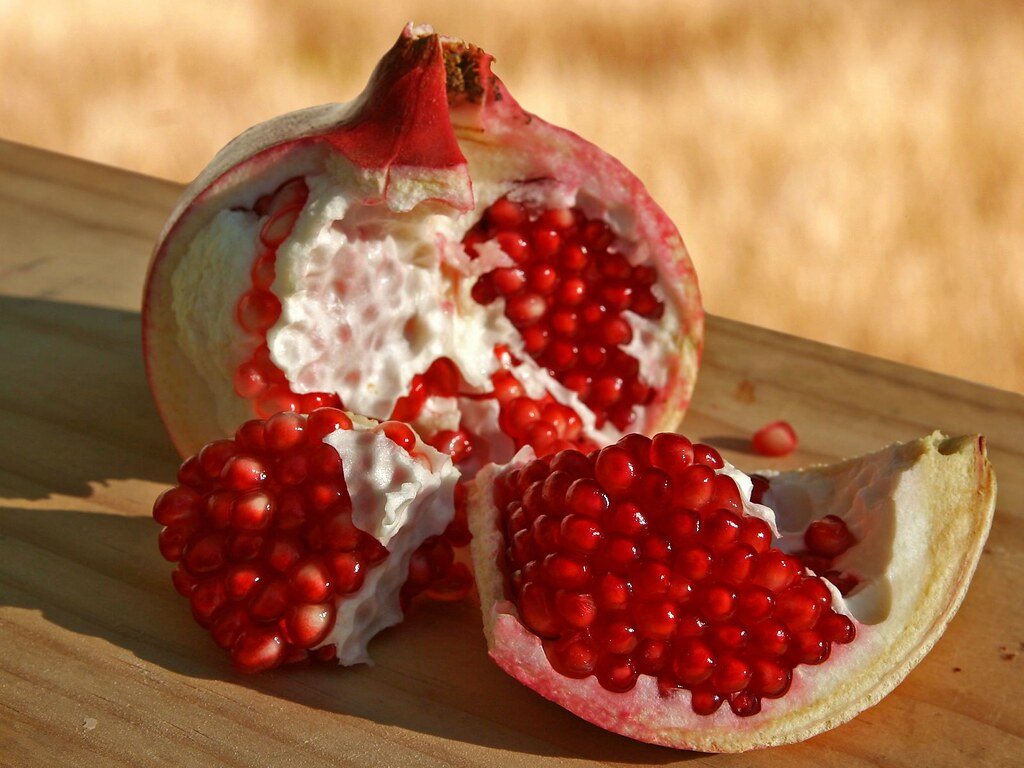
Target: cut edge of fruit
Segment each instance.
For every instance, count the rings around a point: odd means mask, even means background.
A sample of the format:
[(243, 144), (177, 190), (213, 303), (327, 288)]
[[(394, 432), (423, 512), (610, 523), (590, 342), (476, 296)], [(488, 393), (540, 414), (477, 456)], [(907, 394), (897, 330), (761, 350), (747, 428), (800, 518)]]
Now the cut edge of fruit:
[[(858, 625), (858, 641), (835, 650), (831, 666), (807, 668), (794, 682), (792, 692), (782, 699), (767, 702), (761, 715), (737, 719), (725, 706), (712, 716), (693, 715), (686, 691), (675, 692), (680, 701), (666, 706), (654, 679), (641, 677), (633, 691), (623, 695), (605, 691), (594, 677), (574, 681), (553, 671), (538, 639), (520, 623), (514, 607), (505, 598), (496, 559), (504, 543), (494, 523), (494, 507), (488, 495), (491, 480), (500, 468), (485, 468), (469, 493), (470, 523), (474, 538), (473, 555), (489, 653), (498, 665), (517, 680), (592, 723), (629, 737), (666, 746), (712, 752), (735, 752), (801, 741), (848, 721), (883, 698), (902, 681), (938, 640), (963, 600), (987, 538), (995, 506), (996, 480), (980, 435), (949, 438), (937, 432), (926, 438), (892, 446), (856, 459), (784, 473), (760, 473), (782, 483), (798, 483), (819, 478), (834, 478), (863, 461), (888, 459), (901, 474), (895, 495), (897, 519), (926, 519), (929, 523), (928, 562), (916, 564), (923, 569), (924, 594), (900, 625)], [(533, 457), (522, 451), (512, 462), (519, 464)], [(820, 678), (832, 676), (838, 685), (830, 689)], [(862, 663), (853, 676), (847, 663)]]

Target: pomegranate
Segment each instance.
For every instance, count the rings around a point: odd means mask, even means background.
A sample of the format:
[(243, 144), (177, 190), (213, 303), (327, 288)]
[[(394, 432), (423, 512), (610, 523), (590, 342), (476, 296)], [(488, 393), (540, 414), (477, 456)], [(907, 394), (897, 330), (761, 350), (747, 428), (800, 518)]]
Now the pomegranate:
[(938, 434), (830, 466), (748, 476), (723, 461), (715, 449), (674, 434), (633, 435), (588, 454), (570, 449), (538, 458), (526, 447), (509, 464), (488, 466), (475, 477), (466, 498), (475, 571), (490, 655), (506, 672), (544, 696), (603, 728), (658, 745), (728, 753), (801, 740), (844, 722), (880, 700), (906, 676), (938, 639), (962, 600), (986, 539), (994, 506), (995, 481), (980, 437), (950, 438)]
[(217, 644), (228, 650), (237, 669), (251, 673), (306, 659), (351, 664), (368, 661), (366, 645), (377, 632), (402, 620), (405, 603), (420, 591), (448, 588), (463, 594), (472, 577), (465, 565), (454, 561), (451, 541), (466, 543), (465, 525), (453, 520), (456, 476), (450, 457), (421, 442), (409, 426), (398, 422), (374, 422), (325, 406), (307, 416), (283, 411), (266, 420), (252, 419), (241, 426), (233, 439), (215, 440), (180, 466), (178, 484), (158, 497), (152, 515), (163, 526), (159, 541), (162, 556), (177, 565), (171, 576), (177, 590), (189, 600), (194, 618), (210, 631)]
[(328, 407), (410, 423), (428, 443), (451, 455), (464, 473), (490, 461), (506, 461), (525, 444), (541, 455), (573, 446), (588, 450), (631, 432), (652, 432), (676, 423), (689, 402), (702, 348), (703, 313), (693, 268), (677, 230), (629, 171), (595, 146), (522, 110), (491, 69), (491, 57), (471, 45), (410, 25), (378, 65), (362, 95), (348, 104), (316, 107), (273, 119), (244, 133), (223, 149), (183, 195), (164, 228), (151, 265), (144, 296), (144, 349), (149, 382), (167, 431), (184, 456), (251, 419)]

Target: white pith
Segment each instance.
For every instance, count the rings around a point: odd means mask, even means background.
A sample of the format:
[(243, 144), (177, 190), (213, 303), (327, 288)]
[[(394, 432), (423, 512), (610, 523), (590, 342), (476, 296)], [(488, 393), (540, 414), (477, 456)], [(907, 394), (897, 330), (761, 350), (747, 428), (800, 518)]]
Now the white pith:
[(341, 457), (345, 482), (352, 504), (352, 519), (356, 527), (372, 535), (388, 549), (388, 557), (369, 570), (362, 587), (354, 594), (336, 599), (337, 611), (334, 627), (319, 646), (335, 644), (338, 663), (344, 665), (370, 662), (367, 644), (380, 631), (401, 622), (400, 591), (408, 576), (411, 555), (427, 538), (441, 534), (454, 517), (454, 490), (459, 474), (449, 457), (418, 441), (414, 450), (419, 460), (376, 429), (376, 422), (353, 416), (353, 429), (339, 430), (325, 437), (324, 442), (334, 447)]
[[(606, 206), (576, 178), (567, 184), (543, 180), (520, 182), (533, 176), (529, 155), (464, 139), (462, 146), (473, 182), (474, 209), (465, 213), (432, 200), (423, 188), (400, 195), (393, 180), (385, 203), (380, 180), (338, 156), (311, 149), (293, 165), (317, 169), (304, 175), (310, 194), (290, 236), (278, 247), (273, 292), (282, 303), (282, 315), (266, 336), (272, 360), (284, 373), (293, 391), (337, 393), (347, 409), (376, 418), (387, 418), (399, 397), (408, 392), (412, 378), (442, 356), (455, 361), (472, 391), (485, 393), (499, 364), (493, 348), (504, 343), (521, 362), (512, 371), (531, 397), (551, 395), (580, 414), (585, 434), (602, 445), (622, 435), (610, 422), (597, 429), (594, 415), (581, 400), (523, 352), (521, 337), (504, 314), (504, 299), (481, 306), (469, 294), (480, 273), (511, 263), (494, 240), (483, 246), (477, 259), (469, 259), (460, 241), (489, 205), (504, 195), (541, 209), (580, 206), (589, 217), (607, 220), (620, 235), (616, 245), (632, 264), (649, 260), (647, 243), (633, 240), (637, 224), (628, 205)], [(252, 212), (226, 208), (176, 239), (169, 254), (173, 343), (203, 381), (210, 396), (216, 434), (228, 434), (253, 413), (252, 405), (233, 393), (232, 373), (262, 341), (238, 327), (233, 308), (250, 285), (249, 271), (257, 256), (259, 218)], [(654, 322), (629, 311), (622, 312), (634, 335), (624, 349), (639, 361), (642, 378), (656, 389), (664, 387), (671, 373), (665, 352), (681, 347), (678, 312), (673, 301), (665, 301), (665, 316)], [(281, 168), (271, 164), (248, 180), (248, 199), (283, 182)], [(636, 406), (634, 425), (645, 425), (644, 407)], [(225, 200), (238, 209), (252, 202)], [(442, 187), (454, 177), (441, 175)]]
[[(604, 690), (594, 677), (574, 681), (552, 671), (539, 639), (519, 622), (515, 607), (505, 599), (497, 561), (505, 546), (489, 491), (498, 467), (488, 467), (475, 479), (469, 498), (474, 560), (488, 646), (493, 659), (514, 678), (593, 723), (634, 738), (680, 748), (732, 752), (802, 740), (840, 724), (875, 703), (896, 686), (933, 646), (962, 600), (986, 539), (994, 506), (995, 480), (978, 437), (950, 439), (936, 433), (929, 438), (891, 447), (870, 456), (830, 466), (779, 474), (769, 473), (781, 528), (789, 531), (830, 513), (847, 519), (865, 548), (848, 552), (851, 567), (875, 567), (892, 586), (889, 600), (850, 595), (857, 636), (851, 644), (835, 647), (825, 665), (797, 667), (789, 694), (778, 700), (763, 700), (761, 714), (739, 719), (725, 705), (711, 717), (694, 715), (686, 690), (662, 697), (654, 679), (641, 675), (634, 689), (622, 695)], [(872, 540), (875, 514), (882, 516), (879, 529), (892, 531)], [(891, 543), (883, 562), (876, 562), (884, 548), (882, 540)]]

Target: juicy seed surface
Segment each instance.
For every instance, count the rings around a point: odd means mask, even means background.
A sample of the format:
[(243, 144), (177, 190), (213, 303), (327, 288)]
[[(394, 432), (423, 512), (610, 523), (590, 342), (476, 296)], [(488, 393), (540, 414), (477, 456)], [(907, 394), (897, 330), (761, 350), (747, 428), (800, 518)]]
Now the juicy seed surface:
[[(333, 647), (319, 647), (335, 625), (338, 603), (361, 588), (368, 572), (388, 558), (388, 551), (373, 536), (357, 528), (352, 519), (352, 506), (338, 453), (322, 439), (337, 429), (352, 429), (352, 421), (345, 412), (325, 406), (306, 416), (285, 411), (265, 420), (252, 420), (240, 427), (233, 439), (213, 442), (181, 466), (178, 485), (162, 494), (154, 504), (153, 518), (164, 527), (160, 535), (160, 551), (166, 559), (177, 564), (171, 578), (177, 590), (189, 600), (194, 618), (210, 631), (218, 645), (228, 650), (237, 669), (249, 674), (296, 661), (333, 661)], [(430, 538), (414, 552), (401, 594), (402, 606), (422, 591), (442, 599), (454, 599), (468, 593), (472, 579), (465, 565), (454, 562), (452, 541), (466, 543), (459, 534), (466, 522), (456, 518), (445, 535)], [(415, 457), (415, 436), (405, 424), (385, 422), (378, 430)]]
[[(631, 690), (640, 675), (654, 675), (664, 696), (682, 688), (691, 692), (691, 706), (697, 714), (712, 714), (726, 702), (737, 717), (757, 716), (763, 700), (786, 695), (796, 666), (826, 663), (834, 646), (853, 642), (857, 632), (851, 619), (833, 610), (830, 590), (799, 558), (771, 547), (771, 532), (764, 520), (744, 513), (739, 490), (729, 476), (714, 472), (724, 464), (716, 450), (673, 435), (630, 436), (594, 452), (565, 451), (505, 470), (496, 477), (493, 494), (506, 544), (501, 565), (507, 598), (517, 605), (523, 624), (540, 637), (552, 668), (573, 679), (593, 675), (604, 688), (615, 693)], [(807, 545), (820, 555), (854, 543), (844, 523), (837, 518), (825, 520), (808, 538)]]
[(636, 420), (636, 409), (650, 403), (656, 394), (639, 373), (639, 362), (623, 348), (633, 339), (633, 329), (624, 312), (657, 321), (666, 309), (651, 290), (658, 274), (649, 265), (632, 265), (622, 251), (628, 248), (604, 221), (588, 218), (580, 208), (536, 210), (503, 197), (493, 204), (463, 240), (468, 253), (475, 257), (478, 244), (495, 241), (517, 266), (500, 267), (479, 277), (471, 293), (477, 302), (486, 305), (503, 298), (505, 314), (522, 335), (525, 351), (595, 412), (599, 429), (607, 421), (624, 431)]

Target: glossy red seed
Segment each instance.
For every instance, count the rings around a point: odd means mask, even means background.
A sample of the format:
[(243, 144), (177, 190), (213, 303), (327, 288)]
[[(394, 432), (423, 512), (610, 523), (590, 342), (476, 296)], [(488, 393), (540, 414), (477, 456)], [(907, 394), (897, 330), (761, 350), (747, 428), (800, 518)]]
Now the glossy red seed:
[(799, 443), (794, 429), (788, 422), (779, 420), (768, 424), (761, 428), (753, 435), (751, 444), (754, 452), (760, 455), (775, 457), (785, 456), (793, 452)]
[(586, 562), (576, 557), (563, 553), (556, 552), (545, 557), (543, 564), (546, 578), (552, 586), (565, 589), (580, 589), (586, 587), (589, 580), (589, 567)]
[(188, 542), (182, 551), (181, 556), (182, 565), (193, 575), (203, 575), (211, 573), (219, 569), (226, 561), (225, 538), (222, 533), (210, 533)]
[(600, 523), (593, 518), (585, 515), (570, 514), (561, 519), (559, 537), (562, 545), (571, 552), (582, 554), (589, 554), (597, 550), (603, 540), (603, 531)]
[(750, 662), (752, 674), (750, 685), (751, 691), (764, 698), (777, 698), (783, 696), (789, 689), (792, 679), (792, 673), (789, 668), (772, 659), (754, 657)]
[(670, 496), (674, 505), (694, 510), (701, 509), (709, 502), (714, 492), (714, 470), (704, 465), (693, 465), (685, 469), (674, 478)]
[(628, 581), (623, 576), (612, 573), (605, 573), (598, 578), (593, 590), (598, 607), (604, 611), (614, 611), (623, 610), (628, 606), (631, 594), (631, 588)]
[(193, 521), (198, 515), (198, 507), (201, 496), (189, 488), (175, 487), (163, 492), (158, 498), (154, 505), (153, 516), (156, 521), (163, 525), (181, 525)]
[(293, 598), (304, 603), (319, 603), (327, 600), (331, 593), (331, 576), (326, 566), (321, 561), (310, 559), (299, 563), (288, 574), (287, 583)]
[(633, 689), (637, 683), (638, 672), (631, 658), (620, 656), (604, 656), (597, 663), (593, 674), (604, 689), (617, 693), (624, 693)]
[(277, 579), (269, 579), (260, 583), (252, 592), (249, 599), (249, 613), (255, 620), (263, 622), (276, 620), (282, 616), (290, 602), (288, 587), (285, 581)]
[(850, 618), (830, 610), (823, 615), (816, 627), (817, 632), (825, 639), (834, 644), (846, 644), (852, 642), (856, 636), (856, 627)]
[(250, 334), (265, 334), (277, 321), (281, 312), (280, 300), (270, 291), (254, 289), (243, 294), (236, 306), (236, 320), (241, 328)]
[(820, 601), (814, 599), (802, 585), (797, 584), (784, 590), (777, 594), (774, 616), (788, 626), (792, 632), (797, 632), (813, 629), (821, 616), (822, 608)]
[(232, 455), (224, 464), (219, 476), (225, 488), (237, 491), (244, 491), (256, 488), (263, 484), (267, 478), (267, 467), (263, 462), (254, 457), (242, 455)]
[(565, 626), (576, 629), (584, 629), (592, 624), (597, 615), (597, 608), (595, 598), (590, 594), (564, 590), (558, 590), (554, 596), (554, 603), (555, 609)]
[(708, 687), (702, 687), (692, 691), (691, 706), (696, 714), (705, 716), (713, 714), (719, 709), (725, 700), (723, 696)]
[(706, 643), (696, 638), (685, 638), (678, 643), (671, 664), (672, 672), (681, 683), (688, 686), (697, 686), (710, 678), (715, 666), (715, 658), (711, 649)]
[(792, 641), (792, 633), (780, 622), (773, 619), (766, 620), (748, 626), (748, 646), (755, 655), (766, 657), (779, 657), (787, 652)]
[(656, 640), (667, 640), (671, 638), (678, 618), (678, 609), (675, 603), (665, 600), (657, 600), (638, 604), (634, 610), (634, 624), (640, 636), (646, 638)]
[(735, 545), (738, 541), (741, 525), (740, 516), (724, 509), (718, 509), (707, 516), (702, 525), (702, 542), (716, 554), (721, 554)]
[(589, 638), (580, 632), (563, 636), (556, 640), (544, 642), (544, 651), (553, 668), (561, 674), (571, 678), (581, 679), (590, 676), (593, 672), (597, 663), (598, 655)]
[(700, 581), (708, 577), (711, 572), (714, 556), (706, 547), (695, 545), (682, 548), (677, 551), (674, 560), (675, 569), (688, 579), (695, 582)]
[(296, 447), (304, 442), (306, 422), (306, 418), (298, 414), (290, 412), (283, 412), (272, 415), (265, 423), (263, 434), (266, 447), (273, 451), (283, 452)]
[(586, 516), (599, 517), (609, 508), (609, 498), (595, 480), (588, 478), (580, 478), (569, 486), (566, 497), (566, 503), (567, 511)]
[(608, 622), (594, 628), (592, 634), (599, 646), (600, 651), (618, 655), (630, 654), (638, 647), (640, 639), (634, 627), (624, 618), (616, 618)]
[(335, 624), (336, 612), (335, 606), (331, 601), (319, 604), (300, 604), (291, 606), (288, 611), (285, 620), (289, 640), (296, 646), (307, 649), (312, 648), (322, 642), (327, 636)]
[(669, 567), (664, 563), (653, 561), (644, 561), (640, 560), (631, 570), (630, 580), (637, 593), (647, 599), (666, 596), (671, 583)]
[(652, 438), (650, 449), (650, 461), (653, 466), (663, 469), (671, 476), (676, 476), (692, 464), (693, 460), (693, 445), (685, 436), (669, 433), (659, 433)]
[(275, 510), (275, 503), (273, 497), (265, 491), (259, 490), (244, 493), (238, 496), (233, 503), (231, 511), (231, 524), (237, 529), (249, 531), (260, 531), (269, 527), (274, 516)]
[(637, 537), (646, 531), (648, 523), (646, 517), (638, 504), (631, 501), (615, 501), (605, 517), (607, 530), (611, 532), (624, 535), (632, 539)]
[(199, 582), (192, 591), (189, 597), (193, 617), (201, 626), (208, 627), (215, 614), (227, 603), (227, 592), (221, 579), (211, 578)]
[(383, 422), (379, 425), (379, 429), (392, 441), (408, 452), (410, 452), (415, 448), (416, 442), (416, 436), (412, 429), (405, 423), (391, 420)]
[(740, 717), (748, 717), (756, 715), (761, 712), (761, 698), (749, 690), (742, 690), (729, 696), (729, 703), (730, 707), (735, 714)]
[(831, 643), (816, 632), (810, 629), (810, 631), (794, 632), (792, 636), (792, 641), (786, 655), (792, 664), (798, 664), (817, 665), (823, 663), (829, 658), (831, 651)]
[(750, 681), (752, 674), (750, 666), (745, 660), (731, 653), (725, 653), (718, 656), (710, 681), (713, 688), (720, 693), (726, 694), (741, 691), (746, 688)]
[(694, 455), (694, 461), (712, 468), (717, 469), (724, 467), (724, 462), (719, 452), (711, 446), (701, 443), (696, 443), (693, 445)]
[(837, 516), (829, 515), (821, 519), (814, 521), (809, 525), (804, 534), (805, 545), (810, 552), (828, 558), (834, 558), (848, 550), (857, 541), (845, 522)]
[(628, 493), (637, 475), (637, 467), (627, 451), (620, 446), (615, 445), (604, 448), (600, 451), (594, 467), (596, 480), (611, 498), (618, 498)]
[(738, 542), (750, 547), (757, 553), (765, 552), (770, 546), (772, 538), (771, 530), (767, 523), (760, 518), (752, 516), (743, 516)]
[(767, 550), (756, 558), (751, 575), (751, 583), (777, 593), (788, 587), (800, 577), (801, 567), (797, 560), (777, 550)]
[(331, 584), (334, 592), (339, 595), (347, 595), (358, 591), (363, 585), (365, 578), (365, 569), (357, 553), (349, 551), (331, 554), (328, 560), (328, 565), (330, 572)]
[(739, 619), (749, 625), (764, 620), (772, 615), (775, 603), (774, 594), (765, 588), (752, 585), (743, 585), (738, 588), (737, 597), (736, 612)]
[(702, 590), (699, 597), (699, 604), (707, 618), (712, 621), (724, 621), (732, 616), (736, 607), (736, 593), (730, 586), (722, 584), (712, 584)]
[(267, 628), (250, 628), (243, 632), (235, 643), (231, 651), (232, 660), (236, 668), (241, 672), (251, 674), (271, 669), (280, 665), (283, 659), (285, 648), (285, 641), (280, 631), (274, 627)]
[(751, 572), (757, 554), (753, 548), (743, 544), (738, 544), (719, 554), (715, 566), (715, 577), (721, 581), (733, 585), (740, 585), (747, 581)]

